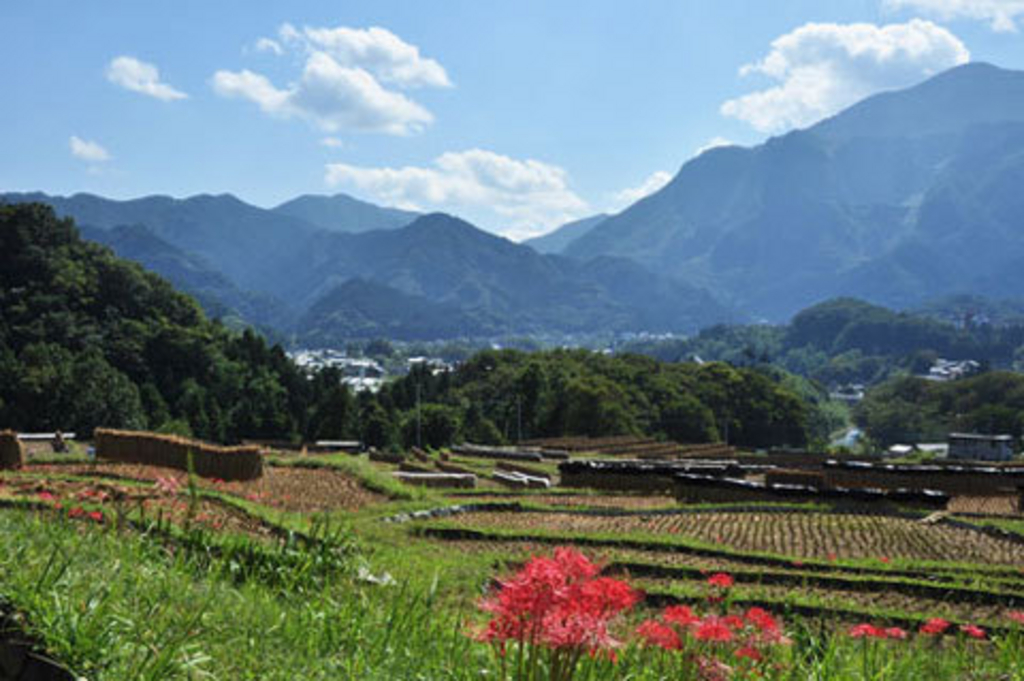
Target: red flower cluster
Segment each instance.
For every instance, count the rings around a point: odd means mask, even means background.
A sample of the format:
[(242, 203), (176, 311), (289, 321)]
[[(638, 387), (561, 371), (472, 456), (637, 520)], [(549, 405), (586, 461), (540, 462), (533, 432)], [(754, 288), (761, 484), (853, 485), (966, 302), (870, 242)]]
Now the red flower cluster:
[(971, 624), (964, 624), (959, 627), (960, 631), (972, 638), (979, 639), (986, 639), (986, 633), (984, 629), (978, 626)]
[(863, 623), (855, 626), (850, 629), (849, 634), (852, 638), (869, 638), (886, 639), (905, 640), (908, 635), (907, 631), (898, 627), (881, 628), (867, 623)]
[(68, 512), (68, 517), (75, 519), (88, 519), (101, 524), (104, 520), (104, 514), (100, 511), (87, 511), (81, 506), (72, 507)]
[(919, 633), (929, 635), (939, 635), (944, 633), (951, 625), (950, 621), (940, 618), (932, 618), (920, 627)]
[(700, 618), (689, 606), (679, 605), (666, 608), (659, 620), (651, 619), (640, 624), (635, 632), (645, 645), (671, 651), (684, 651), (690, 638), (695, 641), (723, 645), (725, 651), (732, 651), (732, 656), (740, 660), (749, 660), (755, 664), (764, 658), (763, 650), (766, 646), (776, 644), (788, 644), (789, 640), (783, 636), (780, 624), (770, 613), (760, 607), (752, 607), (742, 615), (729, 615), (721, 616), (710, 614)]
[(1019, 624), (1024, 625), (1024, 611), (1012, 611), (1007, 613), (1007, 617), (1011, 620)]
[(86, 488), (77, 494), (76, 498), (80, 501), (94, 500), (100, 503), (103, 503), (109, 499), (109, 495), (105, 491)]
[(617, 643), (609, 631), (609, 624), (615, 616), (634, 605), (641, 595), (623, 582), (615, 579), (598, 577), (599, 568), (580, 553), (570, 548), (557, 548), (553, 557), (534, 557), (512, 578), (502, 583), (497, 596), (481, 601), (480, 608), (493, 615), (485, 630), (477, 635), (478, 640), (502, 644), (510, 641), (558, 650), (587, 651), (592, 653), (614, 647)]
[(718, 588), (727, 589), (733, 586), (734, 580), (731, 575), (724, 573), (717, 573), (710, 576), (707, 580), (707, 585)]

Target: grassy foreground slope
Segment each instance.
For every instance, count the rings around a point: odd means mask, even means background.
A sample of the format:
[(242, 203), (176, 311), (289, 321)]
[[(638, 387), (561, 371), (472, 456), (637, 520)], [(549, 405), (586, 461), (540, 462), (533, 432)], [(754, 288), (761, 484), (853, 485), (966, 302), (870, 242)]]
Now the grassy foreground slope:
[[(382, 515), (438, 502), (397, 500), (352, 514), (332, 516), (333, 531), (317, 533), (318, 543), (243, 537), (143, 523), (119, 530), (110, 513), (102, 525), (19, 504), (0, 511), (0, 608), (19, 613), (25, 628), (47, 652), (87, 679), (476, 679), (501, 678), (502, 666), (489, 647), (467, 635), (487, 620), (475, 607), (479, 598), (522, 559), (522, 555), (501, 549), (471, 553), (418, 537), (399, 525), (380, 522)], [(774, 648), (763, 669), (768, 679), (832, 679), (1019, 678), (1024, 652), (1019, 628), (978, 641), (961, 634), (939, 640), (920, 636), (903, 642), (850, 639), (844, 625), (789, 614), (784, 627), (793, 644)], [(614, 625), (622, 641), (615, 660), (583, 657), (574, 679), (629, 679), (640, 681), (681, 677), (673, 655), (641, 646), (631, 633), (641, 619), (656, 613), (642, 604)], [(701, 580), (664, 586), (631, 578), (661, 599), (681, 597), (701, 607)], [(784, 614), (787, 600), (799, 601), (804, 588), (793, 585), (793, 599), (777, 599), (778, 614)], [(289, 515), (288, 526), (311, 526)], [(745, 596), (737, 596), (735, 607), (743, 607)]]

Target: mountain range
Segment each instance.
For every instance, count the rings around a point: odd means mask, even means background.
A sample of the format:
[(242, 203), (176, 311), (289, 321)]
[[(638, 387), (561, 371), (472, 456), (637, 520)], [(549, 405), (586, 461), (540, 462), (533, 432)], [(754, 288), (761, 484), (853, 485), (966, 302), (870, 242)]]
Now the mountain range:
[(875, 95), (816, 125), (775, 138), (752, 148), (712, 148), (685, 164), (669, 184), (572, 241), (562, 252), (579, 259), (605, 255), (631, 258), (654, 272), (706, 288), (737, 308), (755, 316), (781, 320), (810, 303), (833, 296), (852, 295), (890, 306), (907, 307), (931, 297), (963, 292), (997, 296), (1020, 295), (1024, 279), (1015, 275), (1024, 252), (1024, 194), (1018, 190), (1024, 180), (1024, 74), (976, 62), (946, 71), (912, 88)]
[[(211, 315), (235, 317), (294, 338), (299, 343), (333, 344), (352, 338), (387, 337), (401, 339), (419, 339), (549, 333), (567, 334), (641, 330), (686, 331), (737, 317), (709, 294), (678, 281), (653, 274), (631, 261), (608, 256), (582, 260), (544, 254), (484, 231), (446, 214), (421, 215), (380, 208), (346, 197), (304, 197), (267, 211), (228, 195), (202, 195), (183, 199), (155, 196), (120, 202), (86, 194), (58, 197), (36, 194), (2, 194), (0, 200), (10, 203), (34, 201), (52, 205), (59, 215), (74, 217), (87, 238), (110, 246), (118, 254), (141, 263), (199, 299)], [(358, 214), (345, 216), (353, 206)]]
[(60, 198), (37, 193), (0, 195), (0, 202), (47, 202), (61, 215), (75, 217), (85, 236), (147, 266), (199, 298), (210, 314), (241, 320), (292, 336), (298, 342), (332, 343), (355, 337), (431, 338), (543, 333), (563, 334), (626, 331), (685, 332), (718, 322), (763, 319), (782, 321), (806, 306), (834, 296), (853, 296), (895, 308), (914, 307), (937, 297), (966, 294), (1005, 298), (1024, 295), (1024, 279), (1018, 275), (1024, 245), (1024, 73), (975, 63), (948, 70), (914, 87), (875, 95), (813, 126), (770, 139), (756, 147), (717, 147), (689, 160), (665, 187), (618, 213), (579, 220), (525, 244), (515, 244), (454, 217), (384, 208), (346, 196), (303, 196), (266, 210), (229, 195), (199, 195), (181, 200), (159, 195), (121, 202), (86, 194)]

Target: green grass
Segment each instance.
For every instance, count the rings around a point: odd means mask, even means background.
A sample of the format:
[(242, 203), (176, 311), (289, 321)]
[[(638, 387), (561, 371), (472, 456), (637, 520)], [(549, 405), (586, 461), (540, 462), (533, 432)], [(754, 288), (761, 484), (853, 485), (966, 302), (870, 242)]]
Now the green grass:
[[(371, 679), (461, 680), (497, 678), (498, 667), (488, 648), (465, 636), (467, 620), (481, 621), (473, 606), (482, 586), (501, 569), (490, 556), (454, 555), (442, 545), (410, 538), (403, 527), (375, 523), (361, 536), (335, 535), (326, 543), (345, 548), (317, 570), (309, 566), (318, 556), (296, 545), (247, 549), (219, 537), (177, 535), (172, 541), (158, 533), (137, 533), (72, 523), (41, 512), (0, 509), (0, 597), (24, 616), (27, 628), (52, 655), (91, 680), (120, 679)], [(926, 642), (872, 644), (872, 660), (865, 666), (864, 646), (843, 636), (823, 633), (811, 621), (790, 623), (794, 644), (773, 653), (768, 679), (931, 679), (976, 678), (1020, 679), (1023, 661), (1020, 637), (1015, 634), (982, 646), (960, 639), (937, 648)], [(618, 663), (584, 657), (575, 679), (629, 679), (633, 681), (678, 678), (678, 660), (629, 644), (620, 650)], [(396, 586), (374, 586), (359, 579), (360, 566), (379, 576), (387, 569), (398, 579)], [(696, 590), (669, 590), (679, 598), (699, 598)]]
[(3, 596), (28, 620), (30, 632), (44, 642), (48, 652), (89, 679), (245, 678), (276, 679), (313, 678), (414, 678), (420, 672), (431, 678), (446, 678), (455, 662), (474, 656), (451, 615), (436, 616), (431, 592), (418, 588), (369, 586), (349, 577), (314, 583), (317, 588), (301, 588), (293, 583), (225, 579), (224, 560), (211, 553), (198, 563), (192, 551), (169, 552), (162, 543), (131, 534), (82, 527), (38, 515), (4, 510), (0, 515), (0, 568)]
[[(130, 511), (135, 530), (72, 522), (53, 512), (40, 510), (37, 500), (0, 498), (0, 609), (16, 610), (46, 651), (91, 681), (111, 679), (397, 679), (465, 681), (502, 678), (491, 650), (466, 636), (467, 624), (485, 621), (475, 606), (480, 596), (524, 556), (513, 550), (457, 551), (445, 542), (423, 536), (426, 529), (462, 530), (457, 519), (399, 524), (380, 521), (398, 513), (469, 501), (460, 495), (407, 487), (364, 458), (342, 455), (271, 460), (271, 465), (340, 469), (388, 500), (357, 511), (310, 515), (276, 510), (254, 501), (211, 489), (196, 489), (198, 496), (225, 504), (284, 531), (312, 535), (312, 540), (254, 539), (149, 523)], [(882, 564), (874, 560), (793, 561), (793, 557), (744, 553), (679, 536), (593, 534), (493, 529), (478, 534), (494, 539), (605, 547), (627, 553), (634, 548), (752, 561), (736, 571), (735, 606), (759, 603), (784, 616), (794, 645), (773, 651), (765, 678), (838, 680), (895, 679), (1024, 679), (1024, 645), (1018, 632), (996, 634), (993, 642), (979, 643), (955, 635), (940, 643), (925, 639), (902, 642), (865, 643), (847, 638), (844, 624), (861, 618), (914, 626), (926, 614), (859, 605), (838, 586), (834, 595), (811, 591), (816, 582), (843, 581), (853, 592), (871, 584), (881, 591), (940, 587), (959, 594), (1017, 592), (1024, 580), (1015, 568), (949, 563)], [(575, 679), (649, 681), (685, 678), (678, 657), (636, 647), (628, 633), (651, 609), (641, 608), (618, 627), (625, 644), (618, 652), (618, 663), (584, 657)], [(705, 603), (706, 589), (690, 568), (673, 568), (675, 574), (640, 581), (657, 600)], [(526, 492), (512, 498), (530, 509), (545, 509)], [(784, 595), (761, 584), (779, 578), (793, 591)], [(781, 504), (790, 511), (821, 511), (819, 505)], [(392, 576), (394, 586), (381, 586), (365, 579)], [(725, 509), (730, 505), (708, 504), (702, 510)], [(57, 473), (41, 477), (79, 479)]]

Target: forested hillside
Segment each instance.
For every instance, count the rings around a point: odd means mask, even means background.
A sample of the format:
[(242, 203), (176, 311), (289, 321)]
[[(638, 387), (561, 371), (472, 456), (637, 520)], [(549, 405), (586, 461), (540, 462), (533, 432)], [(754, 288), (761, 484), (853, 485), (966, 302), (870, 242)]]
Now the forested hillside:
[(39, 204), (0, 205), (0, 423), (20, 430), (59, 429), (87, 432), (99, 425), (115, 427), (191, 429), (195, 434), (209, 439), (231, 441), (243, 437), (288, 437), (302, 432), (319, 397), (316, 386), (307, 382), (278, 347), (271, 348), (251, 331), (238, 335), (206, 319), (196, 302), (138, 265), (115, 257), (107, 248), (82, 241), (71, 220), (58, 220), (50, 207)]
[(1024, 365), (1024, 325), (975, 324), (960, 328), (927, 315), (895, 311), (854, 299), (842, 298), (826, 301), (801, 311), (786, 325), (721, 325), (709, 328), (690, 338), (664, 341), (637, 341), (625, 345), (623, 350), (643, 353), (668, 362), (698, 356), (705, 360), (720, 360), (743, 366), (772, 364), (828, 385), (856, 382), (877, 383), (898, 372), (925, 373), (936, 358), (972, 359), (994, 368), (1007, 368)]
[(951, 431), (1006, 434), (1019, 438), (1024, 434), (1024, 375), (1005, 372), (991, 372), (986, 374), (948, 383), (938, 383), (912, 377), (903, 377), (886, 383), (871, 391), (855, 411), (856, 421), (875, 442), (884, 445), (900, 442), (943, 442)]
[(703, 365), (665, 363), (637, 355), (609, 356), (582, 350), (560, 350), (532, 353), (507, 350), (479, 352), (451, 375), (418, 371), (390, 386), (383, 398), (397, 411), (404, 412), (405, 439), (413, 435), (417, 389), (424, 406), (423, 435), (425, 442), (439, 445), (458, 437), (485, 442), (514, 441), (520, 432), (524, 438), (576, 435), (598, 436), (628, 434), (654, 435), (682, 442), (707, 442), (725, 439), (742, 446), (801, 445), (807, 441), (812, 407), (770, 375), (751, 369), (739, 369), (720, 363)]

